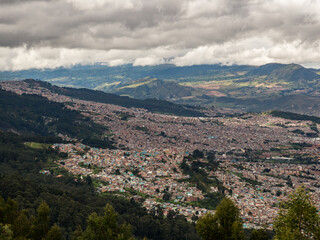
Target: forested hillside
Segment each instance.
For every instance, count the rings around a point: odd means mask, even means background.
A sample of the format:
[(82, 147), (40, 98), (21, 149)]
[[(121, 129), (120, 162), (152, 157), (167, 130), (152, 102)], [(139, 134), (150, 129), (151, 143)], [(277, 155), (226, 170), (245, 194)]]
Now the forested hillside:
[(98, 102), (117, 105), (129, 108), (133, 107), (136, 108), (141, 108), (149, 110), (151, 112), (155, 112), (175, 115), (180, 116), (190, 116), (199, 117), (206, 115), (196, 109), (196, 107), (181, 105), (166, 101), (162, 100), (158, 100), (154, 98), (143, 100), (131, 98), (103, 92), (104, 91), (99, 91), (82, 88), (78, 89), (74, 88), (62, 87), (58, 87), (42, 81), (36, 81), (32, 79), (28, 79), (23, 81), (28, 83), (30, 87), (35, 86), (40, 86), (46, 88), (55, 93), (62, 95), (71, 97), (82, 100)]
[(0, 129), (4, 131), (9, 131), (17, 133), (38, 135), (43, 136), (63, 136), (81, 141), (86, 144), (98, 147), (113, 148), (112, 143), (109, 139), (104, 137), (104, 134), (109, 131), (106, 127), (93, 123), (90, 119), (83, 116), (78, 112), (66, 108), (64, 104), (60, 103), (52, 102), (45, 98), (35, 95), (18, 95), (14, 93), (8, 92), (0, 89)]

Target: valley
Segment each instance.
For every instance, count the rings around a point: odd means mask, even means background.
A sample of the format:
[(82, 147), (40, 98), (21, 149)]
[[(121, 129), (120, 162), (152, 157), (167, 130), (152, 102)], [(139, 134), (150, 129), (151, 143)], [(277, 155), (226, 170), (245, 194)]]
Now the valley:
[(212, 107), (224, 107), (254, 112), (261, 112), (275, 109), (280, 110), (319, 116), (320, 97), (319, 70), (305, 68), (296, 64), (283, 64), (271, 63), (259, 66), (247, 66), (199, 65), (179, 67), (174, 65), (167, 64), (152, 66), (140, 66), (126, 65), (111, 67), (101, 64), (90, 65), (65, 68), (38, 70), (30, 70), (11, 72), (2, 72), (0, 80), (22, 80), (30, 77), (44, 80), (55, 85), (78, 88), (87, 88), (139, 99), (158, 99), (186, 105)]
[[(108, 130), (101, 136), (114, 144), (115, 150), (87, 145), (76, 139), (71, 143), (58, 143), (54, 145), (56, 150), (67, 157), (58, 161), (58, 166), (42, 170), (49, 175), (60, 176), (62, 169), (66, 170), (80, 181), (90, 176), (97, 191), (103, 194), (120, 196), (140, 202), (151, 212), (160, 205), (165, 216), (171, 211), (177, 211), (191, 221), (214, 209), (223, 196), (231, 197), (238, 206), (246, 228), (254, 228), (265, 227), (272, 230), (273, 218), (277, 215), (279, 202), (287, 199), (290, 192), (303, 183), (310, 192), (315, 203), (319, 203), (320, 196), (319, 179), (320, 140), (319, 135), (320, 118), (280, 112), (250, 113), (225, 109), (202, 109), (199, 116), (184, 116), (166, 115), (149, 111), (142, 108), (129, 108), (112, 104), (85, 100), (60, 94), (66, 90), (35, 81), (26, 80), (21, 82), (7, 81), (1, 83), (2, 89), (20, 94), (36, 94), (55, 102), (63, 103), (67, 109), (79, 112), (85, 117)], [(63, 138), (68, 141), (68, 134)]]

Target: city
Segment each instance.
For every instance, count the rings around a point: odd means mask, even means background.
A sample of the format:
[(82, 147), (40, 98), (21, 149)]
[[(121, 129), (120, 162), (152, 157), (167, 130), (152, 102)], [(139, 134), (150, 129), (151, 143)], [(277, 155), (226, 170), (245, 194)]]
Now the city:
[[(20, 93), (30, 93), (44, 96), (54, 101), (72, 103), (67, 105), (70, 109), (79, 110), (83, 115), (91, 118), (97, 123), (107, 126), (110, 131), (107, 136), (117, 143), (118, 150), (91, 148), (80, 143), (70, 144), (56, 144), (55, 148), (62, 152), (67, 153), (68, 157), (59, 161), (59, 168), (63, 168), (81, 179), (90, 176), (96, 183), (96, 190), (102, 194), (110, 193), (143, 202), (143, 206), (150, 210), (158, 207), (162, 208), (165, 216), (171, 210), (177, 211), (191, 221), (212, 210), (200, 207), (197, 202), (206, 199), (207, 194), (219, 192), (233, 199), (239, 207), (246, 228), (254, 228), (265, 227), (272, 230), (272, 222), (278, 211), (279, 203), (287, 199), (288, 195), (297, 187), (303, 185), (309, 190), (316, 205), (319, 210), (320, 189), (319, 183), (320, 179), (319, 156), (320, 139), (311, 136), (317, 131), (318, 125), (310, 121), (290, 120), (272, 116), (267, 114), (238, 114), (217, 117), (211, 112), (212, 117), (203, 118), (195, 117), (181, 117), (150, 113), (143, 109), (125, 108), (114, 105), (89, 102), (55, 94), (41, 87), (31, 87), (20, 85), (18, 89), (13, 82), (1, 82), (2, 88)], [(215, 155), (215, 160), (219, 165), (217, 169), (204, 169), (209, 179), (216, 179), (223, 186), (222, 190), (215, 184), (209, 186), (209, 192), (201, 190), (196, 184), (188, 181), (190, 175), (184, 174), (181, 165), (184, 159), (198, 149), (205, 152), (214, 151)], [(209, 161), (204, 157), (199, 160), (203, 162)]]

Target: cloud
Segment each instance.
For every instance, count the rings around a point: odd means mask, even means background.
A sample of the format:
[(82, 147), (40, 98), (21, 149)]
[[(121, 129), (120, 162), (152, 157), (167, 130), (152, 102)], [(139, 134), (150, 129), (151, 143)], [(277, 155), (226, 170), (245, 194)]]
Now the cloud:
[(96, 62), (105, 63), (110, 66), (115, 66), (129, 63), (133, 63), (136, 65), (152, 65), (164, 63), (165, 59), (169, 59), (172, 54), (177, 55), (179, 54), (178, 50), (173, 50), (169, 48), (158, 48), (147, 50), (115, 50), (117, 49), (109, 50), (83, 49), (79, 48), (74, 49), (45, 47), (30, 48), (26, 46), (12, 48), (4, 47), (0, 47), (0, 62), (1, 70), (21, 70), (33, 68), (54, 68), (62, 66), (71, 66), (77, 64), (92, 64)]
[(239, 64), (261, 64), (269, 62), (298, 62), (304, 64), (320, 65), (320, 59), (318, 55), (320, 40), (320, 12), (320, 0), (272, 0), (268, 1), (258, 0), (157, 0), (153, 1), (141, 0), (123, 0), (119, 1), (109, 0), (2, 0), (0, 6), (0, 69), (24, 69), (32, 67), (48, 67), (67, 66), (77, 63), (99, 62), (104, 61), (110, 65), (132, 62), (139, 65), (164, 63), (169, 61), (181, 65), (201, 64), (206, 63)]
[(165, 62), (166, 61), (162, 58), (158, 58), (160, 57), (152, 56), (154, 57), (147, 57), (139, 58), (135, 59), (134, 63), (132, 64), (135, 66), (140, 66), (155, 65), (164, 64)]

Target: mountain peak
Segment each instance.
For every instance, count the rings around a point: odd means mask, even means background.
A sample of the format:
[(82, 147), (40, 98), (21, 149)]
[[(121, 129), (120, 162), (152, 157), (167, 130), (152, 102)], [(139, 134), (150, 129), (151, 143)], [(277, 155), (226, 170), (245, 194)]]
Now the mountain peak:
[(289, 64), (271, 63), (269, 63), (256, 68), (248, 73), (248, 75), (253, 76), (267, 76), (272, 79), (283, 80), (291, 82), (300, 81), (298, 80), (307, 81), (311, 81), (320, 78), (320, 76), (317, 74), (308, 69), (304, 68), (304, 67), (298, 64), (293, 63)]

